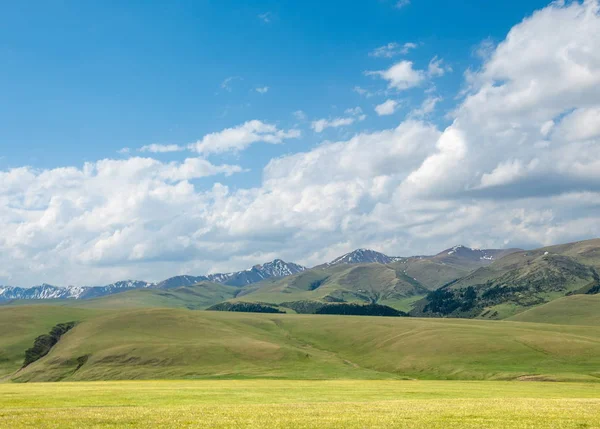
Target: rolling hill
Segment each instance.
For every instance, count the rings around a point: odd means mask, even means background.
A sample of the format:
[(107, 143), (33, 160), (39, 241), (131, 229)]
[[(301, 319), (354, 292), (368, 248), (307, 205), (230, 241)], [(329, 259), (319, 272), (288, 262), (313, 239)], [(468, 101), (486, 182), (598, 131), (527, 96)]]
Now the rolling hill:
[(240, 290), (238, 287), (204, 281), (193, 285), (167, 289), (140, 289), (88, 300), (64, 302), (63, 304), (81, 308), (112, 309), (141, 308), (184, 308), (192, 310), (200, 310), (205, 309), (215, 304), (235, 297)]
[(532, 250), (512, 253), (455, 281), (451, 282), (442, 288), (429, 294), (427, 298), (416, 304), (413, 315), (432, 316), (506, 318), (532, 307), (572, 294), (594, 294), (600, 292), (600, 239), (591, 240)]
[(429, 291), (417, 281), (400, 270), (388, 265), (374, 264), (341, 264), (326, 268), (309, 270), (298, 275), (262, 282), (240, 291), (235, 300), (250, 302), (264, 302), (276, 304), (303, 301), (338, 302), (352, 302), (373, 303), (389, 305), (399, 309), (405, 308), (408, 303), (425, 295)]
[(557, 299), (543, 305), (534, 307), (509, 318), (506, 320), (539, 323), (549, 323), (563, 325), (577, 325), (600, 326), (600, 294), (592, 295), (573, 295)]
[[(77, 310), (65, 307), (0, 307), (0, 326), (15, 332), (0, 336), (0, 349), (5, 360), (0, 368), (16, 382), (134, 379), (245, 378), (322, 379), (346, 378), (365, 379), (391, 378), (505, 380), (524, 378), (597, 381), (600, 376), (600, 327), (447, 319), (432, 319), (208, 312), (173, 309), (146, 309), (111, 311)], [(79, 320), (78, 324), (64, 335), (48, 355), (17, 372), (26, 349), (37, 335), (48, 332), (54, 323)]]

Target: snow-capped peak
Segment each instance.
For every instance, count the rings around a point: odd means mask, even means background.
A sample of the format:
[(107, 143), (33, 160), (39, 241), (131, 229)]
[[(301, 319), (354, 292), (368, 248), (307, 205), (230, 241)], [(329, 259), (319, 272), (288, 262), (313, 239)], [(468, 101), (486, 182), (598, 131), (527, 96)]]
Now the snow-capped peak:
[(391, 257), (379, 252), (368, 249), (361, 248), (349, 253), (347, 253), (326, 264), (330, 266), (342, 264), (375, 263), (388, 264), (401, 259), (397, 257)]

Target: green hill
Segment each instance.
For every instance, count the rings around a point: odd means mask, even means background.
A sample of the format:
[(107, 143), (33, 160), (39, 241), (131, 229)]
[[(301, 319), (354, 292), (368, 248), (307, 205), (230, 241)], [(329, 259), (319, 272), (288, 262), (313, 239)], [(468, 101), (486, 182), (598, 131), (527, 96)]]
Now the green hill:
[(402, 310), (409, 303), (424, 296), (429, 291), (416, 280), (392, 265), (372, 264), (357, 264), (355, 265), (341, 265), (320, 269), (309, 270), (299, 274), (275, 280), (268, 280), (243, 289), (236, 297), (237, 301), (270, 303), (277, 304), (300, 301), (375, 303), (388, 305)]
[(411, 314), (421, 316), (478, 317), (500, 319), (512, 316), (525, 310), (571, 294), (592, 294), (600, 292), (600, 239), (597, 239), (528, 251), (516, 252), (502, 258), (487, 267), (480, 268), (472, 273), (429, 294), (427, 298), (417, 303)]
[(443, 379), (516, 379), (521, 377), (563, 380), (597, 380), (600, 376), (600, 328), (526, 323), (447, 319), (432, 319), (212, 312), (171, 309), (147, 309), (73, 313), (74, 308), (34, 306), (36, 307), (0, 308), (0, 317), (5, 323), (19, 314), (15, 335), (0, 335), (0, 349), (9, 362), (2, 367), (5, 371), (18, 369), (24, 353), (37, 335), (49, 332), (52, 324), (72, 320), (79, 315), (80, 323), (62, 337), (49, 354), (12, 376), (15, 381), (212, 378), (359, 379), (398, 378)]
[(512, 317), (506, 320), (530, 322), (548, 323), (570, 325), (577, 325), (600, 326), (600, 295), (575, 295), (561, 298), (540, 306), (535, 307)]
[(198, 284), (170, 289), (139, 289), (87, 300), (71, 300), (61, 302), (65, 305), (81, 308), (108, 309), (143, 308), (172, 308), (205, 309), (217, 303), (233, 298), (240, 291), (238, 287), (209, 282), (200, 282)]

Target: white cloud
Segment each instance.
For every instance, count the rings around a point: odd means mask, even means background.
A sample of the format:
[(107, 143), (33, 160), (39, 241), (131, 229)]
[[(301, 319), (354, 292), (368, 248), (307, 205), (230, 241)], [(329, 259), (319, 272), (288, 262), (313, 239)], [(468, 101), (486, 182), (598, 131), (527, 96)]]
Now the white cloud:
[(336, 128), (353, 124), (357, 119), (353, 117), (348, 117), (346, 118), (322, 119), (317, 120), (312, 122), (311, 127), (315, 132), (319, 133), (323, 132), (327, 128)]
[(370, 98), (374, 96), (381, 95), (385, 93), (384, 91), (374, 91), (368, 90), (359, 86), (355, 86), (352, 91), (358, 94), (367, 98)]
[(288, 139), (300, 138), (301, 134), (299, 130), (293, 129), (286, 131), (278, 129), (275, 125), (270, 124), (257, 120), (252, 120), (236, 127), (226, 129), (219, 132), (208, 134), (195, 143), (189, 145), (189, 149), (205, 155), (227, 152), (237, 152), (242, 150), (254, 143), (261, 142), (272, 144), (279, 144)]
[(260, 94), (266, 94), (269, 90), (270, 88), (267, 86), (263, 86), (265, 87), (259, 87), (255, 88), (256, 92), (258, 92)]
[(351, 108), (349, 108), (345, 110), (345, 114), (350, 115), (356, 116), (360, 116), (363, 112), (361, 108), (358, 105), (357, 107)]
[(474, 47), (473, 52), (474, 55), (479, 58), (486, 61), (490, 58), (493, 53), (495, 48), (495, 44), (491, 38), (487, 38), (482, 41), (476, 46)]
[(402, 45), (396, 42), (391, 42), (387, 44), (377, 48), (368, 54), (373, 57), (384, 58), (392, 58), (399, 55), (406, 55), (412, 50), (417, 48), (417, 45), (415, 43), (409, 42), (402, 44)]
[(399, 104), (396, 100), (386, 100), (386, 101), (376, 106), (375, 109), (376, 113), (380, 116), (391, 115), (395, 112)]
[(125, 147), (117, 151), (119, 154), (123, 154), (124, 155), (129, 154), (131, 150), (129, 149), (131, 148)]
[(222, 174), (229, 176), (235, 173), (243, 172), (242, 168), (236, 165), (223, 165), (217, 166), (202, 158), (187, 158), (184, 162), (180, 163), (174, 162), (168, 164), (159, 174), (160, 177), (166, 180), (175, 182), (178, 181), (190, 180), (198, 178), (212, 176)]
[(428, 66), (428, 77), (439, 77), (443, 76), (447, 72), (451, 72), (452, 68), (448, 66), (444, 65), (444, 61), (436, 56), (430, 62)]
[(311, 123), (311, 127), (315, 132), (319, 133), (323, 132), (326, 128), (335, 128), (352, 125), (356, 122), (362, 121), (366, 119), (366, 115), (362, 114), (362, 110), (359, 106), (354, 108), (350, 108), (345, 110), (345, 114), (352, 115), (347, 117), (339, 117), (331, 119), (322, 119), (316, 120)]
[(600, 137), (600, 104), (595, 107), (577, 109), (563, 118), (560, 123), (556, 132), (561, 133), (565, 139), (575, 141), (597, 139)]
[(181, 151), (185, 150), (185, 148), (181, 146), (174, 144), (165, 145), (159, 144), (152, 144), (143, 146), (139, 150), (140, 152), (161, 153), (165, 153)]
[(367, 72), (366, 74), (370, 76), (378, 76), (388, 81), (389, 87), (398, 90), (405, 90), (420, 85), (426, 78), (426, 73), (420, 70), (415, 70), (413, 67), (413, 62), (404, 60), (392, 65), (388, 70)]
[(533, 159), (526, 168), (520, 160), (507, 161), (500, 163), (492, 172), (483, 174), (481, 181), (481, 188), (503, 185), (509, 184), (514, 182), (526, 175), (526, 170), (533, 170), (537, 164), (537, 159)]
[[(196, 222), (207, 199), (200, 194), (188, 180), (219, 174), (228, 175), (242, 171), (240, 167), (229, 165), (214, 165), (203, 159), (191, 158), (181, 163), (162, 163), (150, 158), (133, 157), (126, 160), (105, 159), (94, 163), (87, 163), (81, 168), (70, 167), (47, 170), (36, 170), (26, 167), (0, 172), (0, 202), (0, 228), (2, 235), (0, 242), (3, 263), (14, 263), (10, 278), (20, 284), (46, 281), (62, 283), (95, 284), (118, 276), (129, 277), (132, 261), (144, 259), (150, 261), (158, 255), (164, 258), (180, 257), (186, 246), (182, 244), (187, 237), (188, 228)], [(144, 254), (134, 252), (142, 247), (147, 249)]]

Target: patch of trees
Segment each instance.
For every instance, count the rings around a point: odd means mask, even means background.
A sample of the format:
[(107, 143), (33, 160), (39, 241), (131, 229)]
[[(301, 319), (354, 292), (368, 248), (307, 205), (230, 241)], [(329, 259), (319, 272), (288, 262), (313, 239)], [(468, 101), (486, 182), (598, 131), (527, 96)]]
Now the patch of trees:
[(210, 311), (221, 311), (240, 312), (263, 313), (285, 313), (274, 305), (262, 303), (236, 302), (226, 302), (217, 304), (207, 309)]
[(600, 283), (598, 284), (597, 284), (588, 290), (587, 294), (591, 295), (598, 294), (600, 293)]
[(321, 308), (325, 304), (318, 301), (313, 301), (308, 300), (304, 301), (300, 301), (286, 302), (280, 304), (280, 306), (292, 309), (297, 313), (302, 314), (316, 314), (317, 310)]
[(35, 339), (33, 347), (26, 349), (23, 367), (25, 367), (47, 355), (53, 347), (57, 344), (61, 337), (75, 326), (77, 322), (68, 322), (59, 324), (53, 327), (49, 334), (46, 334), (39, 336)]
[(323, 304), (319, 309), (317, 309), (315, 314), (344, 315), (371, 316), (400, 317), (407, 317), (408, 314), (385, 305), (375, 304), (341, 303), (330, 304)]
[(297, 301), (280, 303), (280, 306), (289, 308), (300, 314), (319, 314), (342, 315), (376, 316), (399, 317), (406, 317), (408, 314), (388, 306), (373, 303), (369, 304), (338, 302), (332, 302), (309, 301)]
[(587, 292), (587, 294), (593, 295), (594, 294), (599, 294), (600, 292), (600, 277), (596, 270), (592, 269), (595, 285), (592, 286)]
[(487, 289), (482, 295), (482, 299), (490, 301), (494, 301), (500, 298), (506, 298), (515, 295), (516, 293), (526, 291), (528, 288), (524, 286), (512, 286), (514, 287), (497, 285)]
[(475, 307), (477, 299), (477, 292), (472, 286), (466, 287), (468, 288), (457, 290), (443, 289), (439, 289), (428, 294), (427, 298), (428, 304), (424, 307), (423, 312), (426, 313), (430, 312), (444, 315), (448, 315), (458, 311), (459, 312), (467, 312)]
[(327, 277), (311, 282), (309, 286), (309, 290), (312, 291), (317, 289), (327, 281), (329, 277)]

